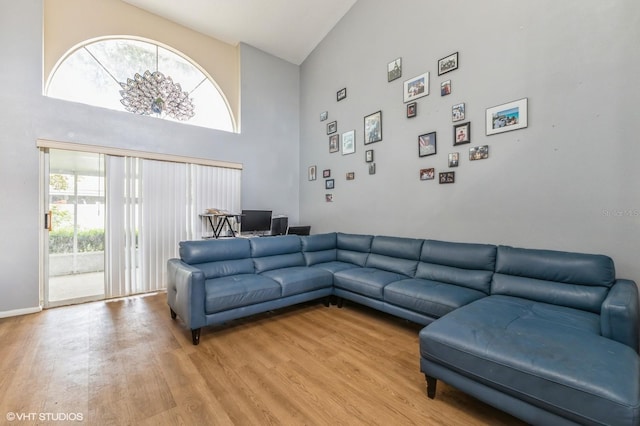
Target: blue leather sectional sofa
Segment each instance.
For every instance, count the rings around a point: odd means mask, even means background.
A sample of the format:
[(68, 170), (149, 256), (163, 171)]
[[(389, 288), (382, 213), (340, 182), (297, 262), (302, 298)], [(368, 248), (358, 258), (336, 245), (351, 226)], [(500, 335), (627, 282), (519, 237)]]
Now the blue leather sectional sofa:
[(180, 258), (168, 261), (168, 301), (173, 319), (179, 316), (192, 331), (193, 344), (198, 344), (202, 327), (319, 298), (337, 297), (340, 307), (344, 298), (427, 326), (420, 333), (420, 366), (427, 379), (427, 395), (434, 399), (439, 379), (532, 424), (589, 424), (640, 425), (640, 359), (638, 355), (639, 312), (637, 287), (633, 281), (615, 278), (614, 263), (606, 256), (394, 237), (330, 233), (307, 236), (285, 236), (264, 238), (190, 241), (180, 243)]

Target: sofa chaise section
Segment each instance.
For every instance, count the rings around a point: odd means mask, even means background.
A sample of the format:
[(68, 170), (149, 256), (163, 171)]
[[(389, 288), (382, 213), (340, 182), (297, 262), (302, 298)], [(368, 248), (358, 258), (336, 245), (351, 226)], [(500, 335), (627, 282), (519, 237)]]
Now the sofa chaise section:
[(496, 268), (492, 278), (491, 295), (459, 308), (424, 328), (420, 333), (421, 370), (426, 374), (429, 398), (435, 396), (436, 379), (440, 379), (484, 401), (533, 424), (596, 424), (637, 425), (640, 421), (640, 365), (638, 355), (638, 297), (635, 284), (626, 280), (616, 280), (613, 262), (606, 256), (523, 249), (501, 246), (497, 250)]

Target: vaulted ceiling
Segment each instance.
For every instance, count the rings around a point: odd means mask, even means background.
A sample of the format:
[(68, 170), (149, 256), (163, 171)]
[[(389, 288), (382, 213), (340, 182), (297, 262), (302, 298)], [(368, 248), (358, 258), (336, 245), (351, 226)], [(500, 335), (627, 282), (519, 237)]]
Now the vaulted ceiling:
[(348, 11), (357, 0), (180, 0), (122, 0), (130, 4), (202, 33), (233, 45), (243, 42), (295, 64), (300, 64)]

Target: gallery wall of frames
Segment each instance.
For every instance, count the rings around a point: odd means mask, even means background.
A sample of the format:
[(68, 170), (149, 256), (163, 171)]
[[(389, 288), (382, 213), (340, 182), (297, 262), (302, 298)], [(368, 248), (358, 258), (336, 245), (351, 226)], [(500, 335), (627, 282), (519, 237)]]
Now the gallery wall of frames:
[[(454, 52), (433, 62), (433, 68), (408, 78), (403, 75), (403, 57), (398, 57), (380, 67), (386, 67), (386, 83), (396, 86), (402, 97), (398, 97), (398, 105), (406, 110), (406, 120), (412, 120), (419, 116), (419, 107), (420, 99), (427, 96), (437, 97), (440, 104), (450, 110), (449, 131), (444, 133), (433, 128), (425, 128), (424, 133), (415, 134), (416, 153), (418, 157), (426, 157), (423, 167), (416, 170), (415, 177), (421, 181), (432, 181), (438, 184), (454, 184), (456, 180), (456, 169), (466, 163), (463, 158), (473, 161), (489, 159), (490, 148), (489, 144), (472, 144), (471, 122), (467, 118), (467, 106), (465, 102), (450, 103), (448, 99), (455, 89), (455, 72), (461, 67), (460, 52)], [(361, 128), (351, 128), (338, 132), (340, 117), (333, 115), (329, 109), (317, 112), (319, 121), (326, 123), (325, 128), (329, 153), (339, 156), (355, 155), (357, 141), (362, 141), (365, 148), (362, 161), (366, 163), (369, 175), (376, 175), (376, 162), (375, 143), (384, 143), (383, 130), (383, 109), (374, 112), (362, 111), (363, 119)], [(484, 127), (486, 136), (522, 129), (528, 127), (528, 98), (507, 101), (499, 105), (485, 107), (485, 122), (475, 124)], [(322, 177), (324, 184), (326, 202), (334, 202), (333, 190), (336, 186), (336, 180), (350, 181), (356, 178), (354, 171), (347, 171), (344, 177), (332, 176), (330, 168), (322, 168)], [(348, 86), (336, 89), (335, 102), (348, 102)], [(308, 165), (308, 181), (312, 183), (318, 180), (318, 164)], [(443, 128), (442, 123), (437, 123), (439, 128)]]

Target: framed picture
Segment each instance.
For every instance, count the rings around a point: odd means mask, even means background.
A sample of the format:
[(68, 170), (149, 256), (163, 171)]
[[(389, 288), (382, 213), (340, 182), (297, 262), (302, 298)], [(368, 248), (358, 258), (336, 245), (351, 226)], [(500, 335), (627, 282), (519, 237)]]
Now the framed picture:
[(332, 135), (329, 138), (329, 152), (331, 153), (339, 151), (339, 136), (337, 133)]
[(308, 180), (311, 181), (315, 181), (317, 176), (317, 166), (313, 165), (315, 166), (310, 166), (308, 169)]
[(389, 63), (388, 64), (387, 68), (388, 82), (390, 82), (397, 79), (401, 77), (402, 73), (402, 57), (401, 59), (400, 57)]
[(452, 121), (454, 122), (461, 121), (465, 119), (465, 103), (461, 103), (452, 106)]
[(417, 104), (416, 102), (412, 102), (407, 104), (407, 118), (412, 118), (416, 116), (417, 114)]
[(452, 152), (454, 153), (449, 153), (448, 158), (448, 166), (451, 167), (458, 167), (459, 163), (459, 152)]
[(382, 120), (381, 111), (379, 111), (364, 117), (364, 145), (383, 140), (382, 139)]
[(448, 80), (441, 83), (441, 96), (446, 96), (450, 94), (451, 94), (451, 80)]
[(482, 145), (484, 146), (479, 146), (470, 148), (469, 151), (469, 159), (472, 161), (476, 160), (487, 159), (489, 156), (489, 146), (487, 145)]
[(453, 126), (453, 131), (454, 139), (453, 146), (457, 145), (469, 143), (471, 142), (470, 135), (471, 135), (470, 126), (470, 122), (459, 124)]
[(442, 75), (446, 73), (454, 70), (458, 68), (458, 52), (457, 52), (443, 58), (438, 61), (438, 75)]
[(347, 172), (346, 175), (346, 180), (354, 180), (355, 178), (355, 172)]
[(340, 101), (346, 98), (347, 96), (347, 90), (348, 89), (344, 88), (340, 90), (339, 90), (336, 95), (337, 97), (337, 101)]
[(328, 179), (326, 180), (325, 181), (325, 189), (334, 189), (335, 185), (335, 183), (334, 179)]
[(429, 95), (429, 74), (428, 72), (417, 76), (404, 82), (404, 90), (403, 94), (404, 102), (406, 103), (418, 98)]
[(439, 173), (439, 182), (440, 184), (453, 183), (455, 182), (455, 172), (451, 171), (447, 172), (443, 172)]
[(328, 202), (333, 202), (333, 194), (329, 193), (328, 193), (326, 194), (325, 195), (325, 201)]
[(331, 171), (330, 169), (326, 169), (324, 170), (323, 171), (323, 178), (329, 178), (331, 175)]
[(419, 157), (429, 156), (436, 154), (436, 132), (431, 132), (431, 133), (420, 135), (418, 138)]
[(369, 164), (369, 174), (372, 175), (376, 173), (376, 164), (372, 162), (372, 163)]
[(328, 111), (323, 111), (325, 112), (321, 112), (320, 117), (320, 121), (324, 121), (328, 119)]
[(419, 176), (420, 176), (420, 180), (433, 180), (435, 175), (435, 169), (433, 168), (426, 168), (424, 169), (420, 169)]
[(351, 130), (342, 134), (342, 154), (344, 155), (351, 154), (355, 152), (355, 130)]
[(327, 134), (329, 135), (336, 132), (337, 130), (337, 121), (334, 121), (327, 124)]
[(374, 152), (371, 148), (370, 150), (365, 151), (365, 161), (369, 163), (374, 161)]
[(518, 100), (486, 109), (486, 135), (490, 135), (520, 129), (527, 127), (527, 121), (528, 98)]

